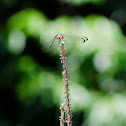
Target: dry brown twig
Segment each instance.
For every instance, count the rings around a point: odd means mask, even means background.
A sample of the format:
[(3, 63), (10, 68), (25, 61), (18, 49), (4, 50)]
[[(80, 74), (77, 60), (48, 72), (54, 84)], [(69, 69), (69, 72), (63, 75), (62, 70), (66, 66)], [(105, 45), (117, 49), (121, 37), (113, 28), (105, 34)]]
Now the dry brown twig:
[[(67, 73), (66, 59), (65, 55), (64, 42), (65, 41), (61, 40), (61, 43), (60, 47), (61, 45), (61, 50), (60, 54), (61, 58), (59, 59), (61, 59), (61, 63), (63, 63), (63, 72), (62, 73), (64, 81), (65, 90), (64, 94), (65, 93), (66, 108), (66, 113), (67, 117), (64, 121), (65, 123), (66, 121), (68, 126), (72, 126), (72, 120), (71, 122), (72, 116), (72, 115), (70, 107), (70, 101), (69, 94), (70, 96), (69, 92), (70, 88), (69, 90), (69, 85)], [(61, 114), (62, 116), (62, 113)]]
[(61, 111), (61, 116), (59, 117), (60, 119), (59, 118), (60, 122), (60, 126), (64, 126), (64, 111), (65, 113), (64, 103), (60, 105), (62, 106), (60, 107)]
[[(60, 119), (59, 118), (60, 122), (60, 126), (64, 126), (64, 124), (66, 121), (68, 126), (72, 126), (72, 120), (71, 122), (72, 118), (72, 111), (70, 107), (70, 101), (69, 94), (70, 96), (69, 92), (70, 88), (69, 90), (69, 85), (70, 85), (68, 81), (67, 70), (66, 59), (65, 54), (64, 43), (64, 39), (63, 41), (64, 35), (62, 34), (57, 34), (53, 39), (52, 43), (50, 44), (49, 48), (51, 48), (54, 42), (58, 39), (60, 43), (61, 50), (60, 55), (61, 63), (63, 63), (63, 71), (62, 73), (64, 82), (65, 92), (64, 90), (65, 96), (66, 105), (65, 107), (63, 102), (63, 105), (62, 103), (60, 108), (61, 110), (61, 116), (59, 117)], [(88, 38), (84, 36), (82, 36), (78, 38), (80, 38), (80, 39), (83, 43), (88, 40)], [(77, 38), (79, 37), (75, 37), (73, 38)], [(66, 115), (66, 117), (63, 116)]]

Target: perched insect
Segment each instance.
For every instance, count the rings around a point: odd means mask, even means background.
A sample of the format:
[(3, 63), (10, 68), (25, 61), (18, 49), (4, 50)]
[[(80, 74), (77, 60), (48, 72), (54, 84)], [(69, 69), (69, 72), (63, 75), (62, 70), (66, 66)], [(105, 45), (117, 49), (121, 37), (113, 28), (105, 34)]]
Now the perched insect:
[[(53, 43), (57, 40), (59, 40), (58, 43), (58, 44), (62, 41), (60, 40), (64, 40), (68, 38), (79, 43), (83, 43), (87, 41), (89, 39), (87, 37), (83, 36), (76, 36), (64, 34), (57, 34), (56, 36), (44, 45), (44, 50), (47, 50), (52, 47)], [(70, 41), (65, 41), (65, 43), (68, 43)]]

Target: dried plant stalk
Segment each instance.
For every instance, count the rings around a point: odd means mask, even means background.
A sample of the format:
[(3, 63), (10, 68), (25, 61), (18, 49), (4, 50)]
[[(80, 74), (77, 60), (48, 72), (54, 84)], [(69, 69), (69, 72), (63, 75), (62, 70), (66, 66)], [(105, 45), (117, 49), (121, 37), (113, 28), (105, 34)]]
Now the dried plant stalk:
[(65, 93), (66, 107), (67, 119), (63, 122), (67, 122), (67, 124), (68, 126), (72, 126), (72, 120), (71, 122), (72, 116), (70, 108), (70, 101), (69, 94), (70, 96), (69, 91), (69, 85), (67, 73), (66, 59), (65, 55), (64, 42), (65, 41), (61, 40), (61, 46), (60, 44), (61, 48), (61, 53), (60, 51), (61, 55), (60, 53), (61, 59), (60, 57), (62, 64), (63, 62), (63, 72), (62, 73), (64, 80), (65, 92), (63, 93)]
[(61, 111), (61, 115), (59, 121), (60, 119), (60, 126), (64, 126), (64, 114), (65, 110), (64, 107), (64, 103), (60, 105), (62, 106), (60, 107)]
[[(62, 34), (57, 34), (54, 38), (52, 42), (49, 47), (50, 48), (51, 48), (53, 44), (56, 40), (60, 40), (58, 41), (61, 42), (61, 50), (60, 54), (61, 58), (59, 59), (61, 59), (61, 63), (63, 63), (63, 70), (62, 74), (64, 79), (65, 95), (66, 107), (64, 107), (64, 103), (63, 105), (62, 103), (60, 108), (61, 110), (60, 125), (63, 126), (64, 126), (64, 124), (66, 121), (68, 126), (72, 126), (72, 120), (71, 122), (72, 116), (72, 115), (70, 107), (70, 101), (69, 94), (70, 96), (69, 92), (70, 88), (69, 90), (69, 84), (68, 80), (67, 71), (66, 60), (65, 62), (66, 58), (65, 56), (64, 41), (63, 42), (64, 35)], [(78, 38), (83, 42), (83, 43), (88, 40), (88, 38), (84, 36)], [(66, 116), (67, 115), (68, 116), (64, 118), (64, 112)], [(75, 37), (73, 38), (77, 38), (79, 37)]]

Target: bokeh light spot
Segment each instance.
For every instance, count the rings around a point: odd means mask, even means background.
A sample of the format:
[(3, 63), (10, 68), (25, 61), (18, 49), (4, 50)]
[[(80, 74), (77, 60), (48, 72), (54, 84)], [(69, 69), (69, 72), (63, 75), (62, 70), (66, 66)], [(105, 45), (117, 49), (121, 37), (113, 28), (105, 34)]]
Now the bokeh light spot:
[(19, 30), (12, 30), (14, 31), (10, 32), (9, 37), (9, 46), (8, 44), (10, 52), (15, 53), (13, 54), (18, 54), (22, 53), (23, 49), (24, 51), (26, 40), (25, 36), (23, 32)]

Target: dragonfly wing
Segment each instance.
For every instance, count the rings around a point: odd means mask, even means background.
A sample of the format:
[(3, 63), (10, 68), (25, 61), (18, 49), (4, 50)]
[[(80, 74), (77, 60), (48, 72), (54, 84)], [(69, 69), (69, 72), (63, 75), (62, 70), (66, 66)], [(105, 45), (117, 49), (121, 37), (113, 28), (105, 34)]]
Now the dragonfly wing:
[(88, 40), (88, 38), (84, 36), (76, 36), (72, 35), (62, 34), (64, 39), (64, 40), (68, 41), (68, 39), (70, 43), (71, 42), (73, 41), (79, 43), (83, 43)]
[(42, 46), (42, 50), (45, 52), (50, 52), (51, 51), (58, 46), (58, 42), (56, 41), (58, 41), (54, 36), (54, 38), (47, 42)]
[(50, 51), (50, 47), (55, 38), (54, 36), (54, 38), (47, 42), (42, 46), (42, 50), (45, 52), (46, 52)]

